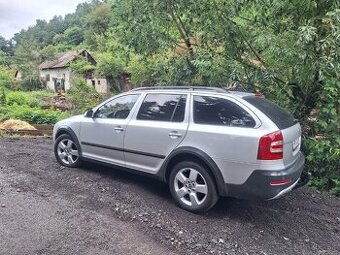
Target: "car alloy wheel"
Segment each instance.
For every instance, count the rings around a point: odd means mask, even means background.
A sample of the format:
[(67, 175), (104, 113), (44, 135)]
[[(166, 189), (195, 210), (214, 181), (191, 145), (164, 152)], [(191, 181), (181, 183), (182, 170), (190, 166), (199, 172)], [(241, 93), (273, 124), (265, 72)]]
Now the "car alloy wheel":
[(61, 140), (60, 140), (57, 146), (57, 153), (58, 157), (62, 163), (63, 162), (66, 165), (72, 165), (76, 164), (79, 159), (79, 153), (78, 149), (76, 145), (72, 140), (66, 138)]
[(189, 206), (193, 206), (195, 207), (200, 205), (204, 202), (207, 197), (208, 193), (208, 189), (206, 181), (204, 177), (196, 170), (192, 168), (184, 168), (179, 170), (175, 177), (174, 182), (174, 186), (176, 194), (179, 200), (180, 200), (185, 204)]

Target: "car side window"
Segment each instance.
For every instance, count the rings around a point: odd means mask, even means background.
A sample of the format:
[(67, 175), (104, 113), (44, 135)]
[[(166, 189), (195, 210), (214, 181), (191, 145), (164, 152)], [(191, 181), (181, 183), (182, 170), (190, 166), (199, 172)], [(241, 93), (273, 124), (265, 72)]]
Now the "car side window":
[(194, 122), (198, 124), (203, 124), (216, 125), (238, 127), (254, 127), (256, 123), (249, 113), (241, 107), (235, 103), (229, 100), (215, 97), (205, 96), (194, 96)]
[(174, 122), (182, 122), (184, 119), (185, 113), (186, 99), (186, 95), (161, 94), (147, 94), (141, 106), (137, 115), (137, 119), (140, 120), (165, 121)]
[(126, 119), (137, 100), (139, 96), (140, 95), (127, 95), (112, 100), (105, 104), (100, 107), (96, 112), (94, 117), (96, 118), (100, 118), (121, 119)]

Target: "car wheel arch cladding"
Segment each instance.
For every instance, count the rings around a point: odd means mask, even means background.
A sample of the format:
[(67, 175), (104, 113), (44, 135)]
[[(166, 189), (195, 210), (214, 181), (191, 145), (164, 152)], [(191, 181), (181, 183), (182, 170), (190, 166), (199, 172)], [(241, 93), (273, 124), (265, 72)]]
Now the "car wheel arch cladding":
[(81, 158), (82, 154), (82, 150), (78, 139), (76, 134), (75, 133), (70, 127), (66, 126), (59, 127), (56, 133), (55, 139), (56, 139), (61, 135), (66, 134), (70, 135), (72, 139), (73, 139), (75, 143), (78, 148), (79, 154)]
[[(175, 164), (180, 162), (182, 160), (176, 160), (181, 158), (181, 156), (191, 155), (195, 158), (197, 158), (203, 162), (208, 167), (211, 174), (215, 182), (217, 191), (219, 195), (223, 196), (227, 195), (223, 177), (218, 167), (211, 157), (204, 152), (199, 149), (192, 147), (180, 147), (171, 152), (164, 162), (158, 174), (164, 180), (162, 181), (168, 182), (170, 174), (172, 168)], [(185, 160), (190, 160), (190, 158), (185, 157)]]

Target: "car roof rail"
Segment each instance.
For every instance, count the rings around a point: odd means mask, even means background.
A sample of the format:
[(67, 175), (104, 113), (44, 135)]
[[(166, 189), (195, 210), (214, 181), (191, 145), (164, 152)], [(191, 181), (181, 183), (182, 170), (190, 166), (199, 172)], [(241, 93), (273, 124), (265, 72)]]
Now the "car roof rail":
[(140, 87), (132, 89), (131, 91), (135, 91), (154, 90), (163, 90), (161, 89), (168, 90), (182, 90), (201, 91), (209, 91), (223, 93), (229, 93), (228, 90), (221, 88), (217, 87), (199, 86), (147, 86), (143, 87)]

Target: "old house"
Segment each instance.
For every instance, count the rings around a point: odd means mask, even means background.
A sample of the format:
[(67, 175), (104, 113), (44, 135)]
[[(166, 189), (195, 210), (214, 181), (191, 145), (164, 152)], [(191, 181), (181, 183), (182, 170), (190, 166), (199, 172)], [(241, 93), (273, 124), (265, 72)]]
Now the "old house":
[[(96, 62), (94, 58), (86, 50), (78, 51), (74, 50), (58, 54), (54, 59), (45, 61), (39, 65), (41, 81), (45, 84), (47, 89), (58, 91), (60, 90), (65, 91), (69, 90), (72, 86), (72, 80), (75, 76), (70, 67), (70, 64), (77, 59), (84, 58), (93, 65), (95, 66)], [(86, 82), (89, 86), (93, 86), (99, 93), (108, 93), (108, 87), (107, 80), (102, 78), (99, 79), (95, 77), (93, 72), (89, 72), (91, 73), (84, 74), (83, 77)], [(76, 76), (79, 77), (79, 75)]]

